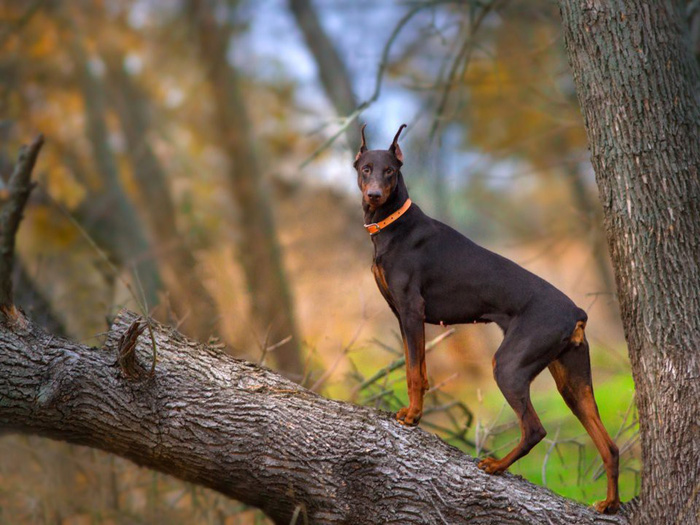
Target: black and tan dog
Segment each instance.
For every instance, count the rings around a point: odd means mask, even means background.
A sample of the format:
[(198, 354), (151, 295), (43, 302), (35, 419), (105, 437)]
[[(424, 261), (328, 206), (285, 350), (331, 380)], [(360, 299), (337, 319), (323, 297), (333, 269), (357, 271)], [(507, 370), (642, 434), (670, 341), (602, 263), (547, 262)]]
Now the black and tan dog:
[(428, 386), (426, 370), (424, 324), (497, 323), (504, 332), (504, 338), (493, 360), (494, 377), (502, 393), (519, 418), (522, 437), (516, 447), (502, 459), (486, 458), (478, 466), (489, 473), (499, 474), (530, 450), (547, 435), (530, 401), (530, 383), (541, 371), (548, 367), (564, 400), (586, 429), (602, 456), (608, 478), (607, 499), (595, 505), (600, 512), (613, 513), (619, 509), (618, 482), (618, 450), (602, 424), (593, 393), (588, 345), (584, 332), (588, 315), (555, 287), (511, 261), (477, 245), (450, 227), (426, 215), (410, 199), (401, 172), (403, 155), (397, 141), (405, 125), (400, 128), (388, 150), (367, 150), (362, 127), (362, 144), (354, 163), (362, 193), (365, 224), (374, 245), (374, 263), (372, 268), (378, 287), (399, 321), (406, 357), (409, 406), (398, 411), (396, 418), (408, 425), (417, 425), (422, 415), (424, 394)]

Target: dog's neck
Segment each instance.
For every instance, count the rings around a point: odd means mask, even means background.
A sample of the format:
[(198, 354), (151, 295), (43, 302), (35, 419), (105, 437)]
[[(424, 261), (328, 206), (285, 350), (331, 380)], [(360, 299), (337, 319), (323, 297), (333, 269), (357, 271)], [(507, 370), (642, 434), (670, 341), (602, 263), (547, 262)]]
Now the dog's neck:
[(401, 172), (397, 173), (397, 182), (396, 186), (387, 200), (383, 205), (377, 208), (373, 209), (363, 200), (363, 207), (365, 224), (377, 223), (385, 219), (390, 215), (397, 211), (405, 202), (409, 197), (407, 188), (404, 182)]

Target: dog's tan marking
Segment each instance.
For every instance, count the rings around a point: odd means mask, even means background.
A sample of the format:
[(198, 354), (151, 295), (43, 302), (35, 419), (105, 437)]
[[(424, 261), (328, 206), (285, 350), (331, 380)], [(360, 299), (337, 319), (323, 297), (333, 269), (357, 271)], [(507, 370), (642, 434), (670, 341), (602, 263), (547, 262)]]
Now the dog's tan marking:
[(579, 345), (583, 343), (585, 339), (585, 333), (586, 321), (578, 321), (572, 334), (570, 339), (574, 344)]

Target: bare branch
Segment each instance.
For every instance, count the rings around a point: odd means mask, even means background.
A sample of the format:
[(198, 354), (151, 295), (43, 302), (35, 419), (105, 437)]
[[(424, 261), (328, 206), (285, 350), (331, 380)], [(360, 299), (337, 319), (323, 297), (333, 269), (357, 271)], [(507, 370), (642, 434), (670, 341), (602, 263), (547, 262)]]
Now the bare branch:
[(484, 5), (479, 13), (470, 25), (469, 33), (456, 55), (445, 80), (443, 84), (443, 90), (436, 108), (435, 115), (429, 133), (429, 141), (433, 140), (443, 118), (451, 90), (455, 83), (458, 71), (462, 71), (462, 76), (468, 65), (471, 59), (471, 55), (475, 46), (475, 37), (485, 17), (492, 11), (504, 4), (506, 0), (495, 0), (488, 4)]
[(300, 168), (304, 168), (335, 142), (339, 136), (345, 133), (362, 112), (371, 106), (380, 97), (385, 72), (389, 64), (389, 54), (396, 39), (402, 30), (415, 15), (424, 9), (438, 6), (443, 4), (460, 3), (458, 0), (432, 0), (419, 3), (411, 7), (397, 23), (387, 41), (383, 49), (375, 80), (375, 87), (372, 94), (367, 100), (363, 102), (352, 112), (342, 119), (341, 125), (334, 134), (325, 141), (305, 160), (300, 164)]
[(29, 146), (22, 146), (17, 162), (8, 182), (7, 196), (0, 212), (0, 309), (7, 315), (12, 315), (15, 310), (13, 300), (12, 275), (16, 234), (23, 215), (23, 211), (34, 185), (31, 181), (32, 172), (40, 150), (44, 142), (43, 135), (39, 134)]

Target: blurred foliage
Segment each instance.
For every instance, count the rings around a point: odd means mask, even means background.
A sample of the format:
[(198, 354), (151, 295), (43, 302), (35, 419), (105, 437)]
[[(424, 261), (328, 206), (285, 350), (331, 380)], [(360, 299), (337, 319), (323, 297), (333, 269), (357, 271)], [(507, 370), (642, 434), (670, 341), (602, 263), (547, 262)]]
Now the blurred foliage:
[[(186, 324), (190, 310), (202, 307), (194, 293), (177, 303), (171, 262), (176, 247), (190, 252), (194, 265), (191, 274), (214, 300), (220, 336), (236, 355), (259, 362), (266, 333), (250, 319), (250, 291), (234, 254), (246, 223), (229, 191), (228, 172), (236, 166), (213, 123), (216, 110), (185, 0), (0, 1), (0, 172), (7, 177), (19, 145), (40, 130), (48, 139), (35, 173), (39, 182), (20, 230), (18, 249), (24, 268), (71, 336), (98, 346), (109, 319), (120, 307), (139, 308), (141, 268), (147, 261), (156, 270), (156, 301), (147, 305), (160, 318), (175, 325)], [(378, 94), (359, 119), (367, 121), (370, 146), (385, 148), (400, 122), (410, 123), (402, 148), (407, 158), (404, 172), (414, 201), (468, 235), (553, 282), (589, 312), (596, 394), (604, 423), (623, 449), (621, 483), (623, 500), (637, 494), (639, 461), (631, 379), (604, 247), (595, 185), (587, 159), (585, 136), (561, 38), (558, 15), (553, 2), (333, 2), (312, 2), (325, 29), (344, 61), (359, 102)], [(304, 384), (333, 397), (393, 411), (407, 402), (397, 323), (376, 288), (370, 272), (371, 244), (366, 238), (351, 163), (354, 154), (339, 139), (305, 167), (299, 167), (343, 126), (318, 79), (318, 69), (283, 1), (219, 1), (207, 3), (228, 33), (226, 58), (237, 70), (261, 176), (267, 184), (304, 350)], [(206, 490), (137, 468), (119, 458), (37, 438), (13, 436), (0, 439), (0, 523), (264, 523), (263, 515)], [(472, 454), (505, 451), (518, 436), (515, 420), (491, 377), (491, 357), (501, 338), (498, 328), (462, 327), (438, 344), (428, 357), (430, 409), (422, 426)], [(604, 477), (597, 479), (599, 456), (547, 377), (533, 383), (533, 401), (549, 433), (545, 441), (510, 469), (547, 487), (588, 503), (604, 494)], [(142, 153), (129, 144), (109, 61), (114, 60), (133, 86), (132, 109), (138, 106), (143, 140), (165, 175), (162, 199), (144, 199), (132, 155)], [(149, 226), (169, 198), (177, 236), (166, 241)], [(117, 214), (117, 201), (132, 209), (129, 227)], [(429, 326), (429, 338), (439, 337), (445, 330)], [(105, 128), (103, 140), (94, 133), (96, 122)], [(140, 235), (144, 248), (132, 242)]]

